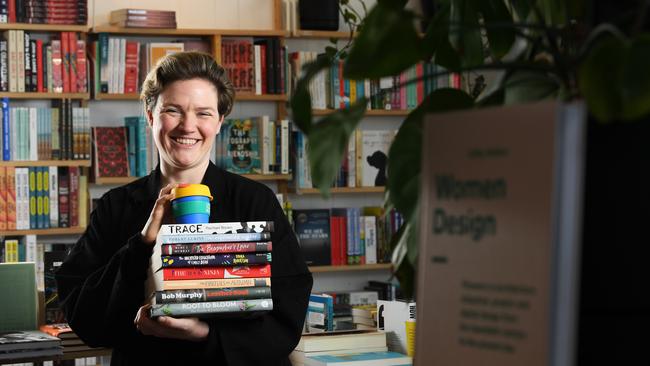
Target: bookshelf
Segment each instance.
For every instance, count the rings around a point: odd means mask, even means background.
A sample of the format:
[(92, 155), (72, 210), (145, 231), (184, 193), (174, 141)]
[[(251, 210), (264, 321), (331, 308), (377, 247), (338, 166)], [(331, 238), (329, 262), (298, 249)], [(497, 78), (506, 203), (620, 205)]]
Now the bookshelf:
[[(330, 187), (330, 193), (335, 194), (353, 194), (376, 193), (384, 193), (384, 187)], [(321, 193), (319, 189), (315, 188), (304, 188), (302, 189), (294, 189), (289, 192), (291, 193), (301, 195), (318, 195)]]
[(70, 235), (83, 234), (85, 230), (85, 227), (71, 227), (69, 228), (61, 228), (41, 229), (19, 230), (4, 231), (0, 231), (0, 236), (12, 236), (35, 235)]
[(37, 161), (0, 161), (0, 167), (5, 166), (25, 167), (36, 166), (51, 166), (64, 167), (68, 166), (89, 167), (91, 166), (91, 160), (39, 160)]
[(270, 30), (220, 29), (215, 28), (211, 29), (182, 29), (178, 28), (174, 29), (160, 28), (125, 28), (113, 26), (100, 26), (91, 28), (90, 33), (106, 33), (145, 36), (149, 35), (154, 36), (242, 36), (250, 36), (285, 37), (290, 33), (283, 30)]
[(91, 349), (80, 351), (66, 351), (64, 346), (63, 355), (58, 356), (36, 357), (16, 358), (12, 359), (8, 359), (2, 360), (2, 364), (25, 363), (37, 363), (45, 361), (54, 361), (73, 360), (79, 358), (109, 356), (111, 355), (112, 350), (108, 348), (103, 348)]
[(320, 39), (327, 40), (332, 38), (339, 39), (344, 39), (350, 36), (350, 31), (330, 31), (308, 30), (303, 30), (299, 29), (291, 33), (291, 38), (314, 39)]
[(86, 100), (90, 99), (90, 93), (63, 93), (41, 92), (0, 92), (0, 98), (5, 97), (12, 99), (69, 99)]
[[(286, 102), (290, 98), (285, 94), (264, 94), (260, 95), (250, 94), (236, 94), (236, 101), (240, 101), (281, 102)], [(140, 99), (140, 93), (98, 93), (94, 99), (97, 100), (127, 100), (136, 101)]]
[[(366, 110), (365, 115), (368, 116), (376, 116), (397, 117), (401, 117), (406, 116), (412, 111), (408, 110), (387, 110), (369, 109), (371, 110)], [(317, 116), (327, 115), (334, 112), (334, 109), (316, 109), (311, 112)]]
[(0, 23), (0, 31), (7, 30), (22, 30), (38, 32), (60, 32), (64, 31), (84, 33), (88, 31), (89, 27), (85, 25), (61, 25), (39, 24), (17, 23)]
[[(142, 177), (134, 177), (131, 176), (127, 177), (95, 177), (94, 185), (117, 185), (128, 184)], [(251, 180), (262, 181), (288, 181), (292, 179), (291, 174), (273, 174), (269, 175), (259, 174), (243, 174), (241, 175)]]

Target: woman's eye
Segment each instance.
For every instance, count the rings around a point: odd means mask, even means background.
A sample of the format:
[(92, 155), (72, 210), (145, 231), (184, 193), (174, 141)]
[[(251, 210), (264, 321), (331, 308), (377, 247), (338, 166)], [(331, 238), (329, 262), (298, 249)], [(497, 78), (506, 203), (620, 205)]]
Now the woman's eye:
[(208, 117), (212, 116), (212, 114), (208, 112), (201, 112), (200, 111), (199, 116), (204, 117)]
[(172, 108), (167, 108), (169, 109), (165, 109), (164, 112), (167, 113), (178, 113), (178, 111), (176, 109)]

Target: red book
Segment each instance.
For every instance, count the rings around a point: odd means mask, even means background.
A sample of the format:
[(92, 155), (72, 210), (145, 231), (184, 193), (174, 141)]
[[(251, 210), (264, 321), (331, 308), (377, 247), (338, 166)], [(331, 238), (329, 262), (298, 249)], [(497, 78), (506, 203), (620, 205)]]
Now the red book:
[(265, 277), (267, 278), (271, 276), (271, 267), (270, 263), (265, 265), (253, 266), (208, 267), (169, 268), (162, 269), (163, 273), (163, 280), (180, 280), (203, 279), (218, 279), (241, 278), (260, 278)]
[(338, 61), (339, 65), (338, 69), (339, 89), (339, 97), (340, 102), (338, 107), (341, 109), (345, 109), (345, 86), (343, 73), (344, 71), (344, 62), (341, 60)]
[(78, 75), (77, 66), (77, 36), (75, 32), (65, 32), (68, 38), (69, 56), (69, 91), (73, 93), (77, 93), (77, 73)]
[(347, 264), (347, 251), (348, 253), (347, 244), (347, 226), (346, 217), (336, 217), (339, 227), (340, 243), (340, 251), (341, 265)]
[(338, 223), (336, 217), (331, 216), (330, 219), (330, 230), (331, 238), (330, 247), (331, 265), (341, 265), (339, 256), (340, 252), (339, 230)]
[(139, 42), (135, 41), (126, 41), (125, 59), (124, 92), (127, 93), (136, 93), (138, 90), (138, 78), (139, 50), (140, 46)]
[(70, 92), (70, 52), (69, 39), (66, 32), (61, 32), (61, 54), (62, 64), (61, 68), (63, 92)]
[(16, 210), (16, 196), (15, 167), (11, 166), (6, 166), (6, 188), (7, 186), (6, 195), (6, 210), (7, 230), (16, 230), (17, 211)]
[(9, 23), (16, 23), (16, 6), (15, 1), (17, 0), (8, 0), (8, 19)]
[(94, 169), (95, 177), (128, 177), (129, 173), (127, 157), (126, 136), (126, 127), (93, 127), (94, 151)]
[(269, 240), (268, 242), (242, 242), (220, 243), (205, 243), (171, 244), (163, 244), (161, 248), (161, 253), (164, 255), (179, 255), (202, 254), (238, 253), (257, 252), (268, 252), (272, 251), (272, 244)]
[(76, 69), (77, 73), (76, 78), (77, 92), (84, 93), (88, 92), (87, 62), (86, 53), (86, 42), (83, 40), (76, 40)]
[(79, 226), (79, 167), (71, 166), (69, 169), (69, 177), (70, 181), (69, 188), (69, 198), (70, 220), (70, 227), (75, 227)]
[(36, 43), (36, 49), (37, 71), (37, 90), (40, 92), (46, 92), (43, 77), (43, 41), (37, 38)]
[(7, 230), (7, 209), (6, 204), (7, 188), (6, 169), (4, 166), (0, 166), (0, 230)]
[(267, 88), (267, 72), (266, 55), (266, 51), (267, 45), (265, 44), (261, 44), (260, 47), (260, 54), (261, 76), (261, 86), (262, 94), (266, 94), (269, 92)]

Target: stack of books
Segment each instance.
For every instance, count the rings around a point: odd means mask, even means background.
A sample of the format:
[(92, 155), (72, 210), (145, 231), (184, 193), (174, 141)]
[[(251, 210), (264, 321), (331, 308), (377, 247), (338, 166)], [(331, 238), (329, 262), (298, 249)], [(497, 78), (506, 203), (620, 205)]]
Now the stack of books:
[(17, 360), (29, 357), (41, 357), (62, 355), (61, 339), (37, 330), (30, 330), (28, 331), (22, 331), (0, 332), (0, 363), (5, 363), (6, 360)]
[(195, 317), (234, 316), (273, 310), (271, 294), (271, 254), (272, 248), (271, 235), (274, 225), (271, 221), (256, 221), (254, 222), (239, 222), (163, 225), (160, 230), (152, 256), (146, 296), (153, 296), (151, 316)]
[(110, 12), (110, 24), (116, 26), (123, 27), (146, 28), (176, 28), (177, 26), (175, 14), (175, 11), (168, 11), (144, 9), (121, 9)]
[(347, 354), (353, 352), (387, 352), (386, 335), (384, 332), (376, 331), (344, 331), (342, 332), (328, 332), (312, 334), (303, 334), (298, 344), (289, 357), (293, 366), (301, 366), (306, 365), (309, 359), (317, 356), (328, 355)]
[(39, 329), (43, 332), (60, 339), (60, 343), (63, 348), (63, 352), (66, 353), (104, 349), (102, 348), (92, 348), (86, 345), (69, 326), (68, 323), (55, 323), (51, 324), (41, 325)]

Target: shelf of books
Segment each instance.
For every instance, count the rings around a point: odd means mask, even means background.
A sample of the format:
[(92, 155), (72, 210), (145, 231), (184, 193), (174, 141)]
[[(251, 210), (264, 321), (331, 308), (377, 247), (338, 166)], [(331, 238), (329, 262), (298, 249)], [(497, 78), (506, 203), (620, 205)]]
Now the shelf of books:
[(235, 29), (231, 30), (221, 29), (189, 29), (167, 28), (127, 28), (112, 26), (99, 26), (91, 28), (91, 33), (131, 34), (140, 35), (179, 36), (211, 36), (215, 35), (220, 36), (267, 36), (284, 37), (288, 35), (288, 32), (281, 30), (241, 30)]
[(292, 175), (290, 174), (243, 174), (241, 175), (249, 179), (257, 181), (288, 181), (292, 179)]
[(132, 182), (140, 178), (140, 177), (129, 176), (127, 177), (95, 177), (94, 180), (93, 184), (98, 185), (118, 185), (127, 184)]
[[(384, 193), (384, 187), (330, 187), (330, 193), (335, 194), (347, 194), (370, 193)], [(290, 192), (299, 195), (306, 194), (321, 194), (320, 190), (316, 188), (304, 188), (302, 189), (295, 189)]]
[(36, 161), (0, 161), (0, 167), (7, 166), (23, 167), (38, 166), (54, 166), (63, 167), (67, 166), (90, 167), (92, 162), (89, 160), (38, 160)]
[[(273, 101), (271, 102), (287, 101), (289, 97), (285, 94), (263, 94), (259, 95), (253, 94), (245, 94), (236, 94), (236, 100), (239, 101)], [(140, 93), (98, 93), (94, 99), (97, 100), (140, 100)], [(20, 93), (13, 93), (16, 94), (22, 94)]]
[(335, 272), (365, 271), (384, 270), (388, 270), (392, 268), (392, 263), (379, 263), (377, 264), (370, 264), (348, 265), (342, 265), (320, 266), (310, 266), (309, 269), (312, 273)]
[(87, 25), (65, 25), (43, 24), (16, 23), (0, 23), (0, 31), (5, 30), (20, 30), (48, 32), (83, 32), (87, 32), (89, 28)]
[(71, 99), (86, 100), (90, 99), (90, 93), (68, 93), (46, 92), (0, 92), (0, 98), (6, 97), (13, 99)]
[[(370, 109), (365, 112), (366, 116), (406, 116), (412, 111), (408, 110), (396, 110), (374, 109)], [(332, 113), (336, 110), (332, 109), (316, 109), (312, 111), (313, 115), (317, 115), (318, 116), (323, 115), (327, 115)]]
[(83, 234), (85, 230), (85, 227), (68, 227), (64, 228), (38, 229), (22, 230), (18, 230), (0, 231), (0, 236), (12, 236), (35, 235), (68, 235)]

